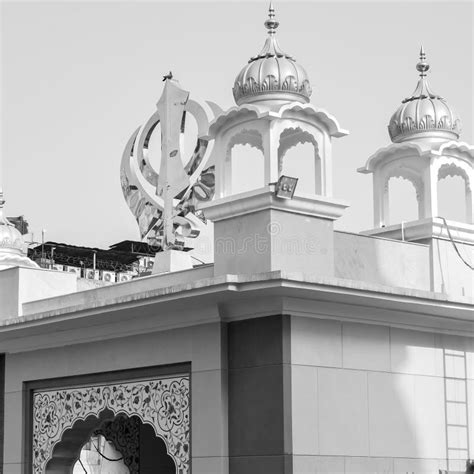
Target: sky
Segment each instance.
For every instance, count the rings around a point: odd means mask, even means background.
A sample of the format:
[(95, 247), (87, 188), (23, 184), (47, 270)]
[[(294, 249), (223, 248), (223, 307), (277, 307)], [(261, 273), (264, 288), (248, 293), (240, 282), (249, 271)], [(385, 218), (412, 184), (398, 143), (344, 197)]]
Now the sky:
[[(236, 75), (251, 57), (259, 52), (265, 40), (266, 1), (229, 2), (89, 1), (36, 2), (1, 2), (1, 179), (5, 193), (7, 216), (25, 215), (37, 241), (45, 228), (46, 239), (78, 245), (105, 247), (125, 239), (139, 239), (137, 226), (122, 197), (119, 174), (122, 151), (131, 133), (151, 115), (162, 92), (162, 76), (170, 70), (192, 97), (215, 101), (224, 109), (233, 106), (232, 87)], [(377, 149), (390, 144), (386, 124), (402, 100), (413, 92), (418, 78), (415, 68), (420, 45), (424, 45), (431, 67), (429, 79), (432, 90), (446, 98), (464, 122), (461, 140), (473, 144), (473, 58), (474, 2), (445, 1), (363, 2), (274, 1), (279, 27), (278, 36), (281, 47), (306, 68), (313, 87), (312, 103), (330, 112), (351, 135), (335, 140), (333, 148), (333, 195), (351, 203), (344, 216), (335, 224), (338, 229), (356, 232), (372, 228), (372, 177), (356, 172)], [(394, 211), (401, 215), (414, 209), (408, 182), (400, 183)], [(460, 206), (452, 204), (462, 194), (460, 183), (453, 179), (443, 193), (451, 197), (443, 210), (456, 213)]]

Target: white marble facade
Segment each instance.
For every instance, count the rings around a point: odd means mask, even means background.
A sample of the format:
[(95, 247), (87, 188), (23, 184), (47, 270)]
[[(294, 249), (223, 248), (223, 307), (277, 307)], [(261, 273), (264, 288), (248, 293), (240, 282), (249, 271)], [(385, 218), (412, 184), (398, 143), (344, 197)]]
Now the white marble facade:
[[(358, 323), (343, 323), (331, 320), (297, 317), (292, 319), (292, 380), (293, 436), (295, 459), (300, 467), (297, 472), (375, 472), (398, 473), (412, 472), (429, 473), (446, 468), (446, 448), (449, 435), (450, 446), (467, 449), (468, 437), (473, 448), (472, 432), (458, 428), (448, 435), (447, 423), (468, 425), (463, 404), (453, 404), (448, 401), (465, 401), (470, 408), (474, 403), (474, 339), (465, 337), (445, 335), (416, 330)], [(451, 469), (465, 470), (464, 450), (457, 461), (452, 461)], [(454, 359), (447, 354), (460, 355)], [(446, 381), (445, 376), (457, 379)]]

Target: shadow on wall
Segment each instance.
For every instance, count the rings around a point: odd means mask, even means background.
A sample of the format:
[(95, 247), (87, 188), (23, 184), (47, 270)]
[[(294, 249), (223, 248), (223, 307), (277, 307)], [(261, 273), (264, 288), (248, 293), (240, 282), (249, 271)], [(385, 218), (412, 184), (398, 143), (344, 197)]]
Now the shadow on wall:
[(375, 445), (370, 447), (379, 455), (386, 455), (391, 448), (395, 457), (412, 459), (394, 459), (394, 472), (434, 473), (443, 470), (464, 472), (466, 468), (466, 461), (473, 449), (472, 442), (472, 412), (474, 404), (473, 398), (474, 358), (474, 340), (458, 336), (451, 336), (415, 331), (390, 328), (390, 354), (391, 374), (369, 374), (369, 379), (378, 380), (378, 387), (368, 394), (379, 426), (383, 421), (391, 434), (382, 442), (378, 435), (374, 436)]
[(474, 423), (474, 339), (457, 336), (448, 336), (425, 332), (381, 326), (307, 318), (294, 318), (292, 325), (292, 381), (294, 472), (336, 474), (368, 473), (381, 474), (435, 474), (444, 469), (464, 471), (469, 453), (468, 444), (469, 437), (471, 457), (474, 451), (472, 427)]

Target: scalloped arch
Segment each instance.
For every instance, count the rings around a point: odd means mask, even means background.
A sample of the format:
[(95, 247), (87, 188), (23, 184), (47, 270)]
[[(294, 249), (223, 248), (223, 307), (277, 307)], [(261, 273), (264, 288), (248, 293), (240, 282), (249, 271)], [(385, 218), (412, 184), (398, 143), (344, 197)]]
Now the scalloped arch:
[[(314, 147), (318, 150), (319, 146), (317, 141), (313, 134), (299, 126), (294, 127), (287, 127), (282, 130), (279, 137), (279, 143), (278, 154), (283, 158), (284, 154), (290, 149), (295, 146), (299, 144), (312, 143)], [(286, 144), (282, 144), (282, 140), (293, 137), (291, 136), (295, 136), (295, 140)]]
[[(400, 192), (394, 192), (394, 189), (390, 190), (390, 180), (395, 179), (400, 179), (408, 182), (411, 186), (415, 193), (416, 207), (414, 207), (416, 219), (420, 219), (423, 213), (423, 188), (423, 182), (414, 174), (407, 169), (393, 169), (384, 177), (384, 194), (388, 197), (388, 201), (384, 203), (383, 220), (385, 224), (390, 223), (388, 224), (397, 223), (393, 220), (393, 214), (396, 208), (393, 203), (397, 202), (395, 198), (400, 196)], [(403, 220), (411, 220), (411, 215), (407, 211), (408, 207), (404, 205)], [(413, 202), (410, 197), (409, 203)]]
[(79, 458), (83, 446), (92, 435), (98, 426), (114, 419), (114, 414), (111, 410), (105, 409), (96, 415), (92, 414), (83, 419), (78, 420), (69, 428), (65, 430), (61, 438), (53, 447), (50, 458), (47, 462), (44, 470), (45, 474), (53, 474), (67, 472), (72, 468)]
[(157, 455), (167, 457), (166, 464), (175, 472), (176, 464), (167, 451), (165, 440), (161, 437), (156, 435), (155, 431), (149, 423), (144, 423), (137, 415), (129, 416), (122, 415), (115, 416), (111, 410), (106, 409), (97, 415), (90, 415), (84, 420), (77, 420), (72, 427), (65, 431), (60, 442), (54, 446), (52, 456), (46, 467), (46, 474), (52, 474), (69, 472), (80, 457), (81, 451), (87, 441), (94, 435), (101, 435), (115, 447), (122, 455), (124, 464), (129, 470), (129, 474), (139, 474), (139, 464), (140, 450), (139, 443), (141, 426), (148, 426), (155, 437), (153, 444)]
[(397, 168), (388, 172), (385, 178), (384, 186), (386, 191), (388, 191), (389, 183), (390, 179), (395, 178), (401, 178), (411, 183), (415, 190), (417, 200), (419, 203), (423, 195), (423, 184), (416, 174), (405, 168)]
[(470, 177), (468, 171), (463, 167), (458, 164), (453, 162), (448, 162), (450, 163), (445, 163), (441, 165), (438, 169), (437, 177), (438, 175), (438, 181), (442, 180), (449, 176), (453, 177), (458, 176), (464, 179), (467, 190), (472, 191), (472, 185)]
[(252, 128), (246, 129), (245, 128), (240, 130), (235, 134), (231, 137), (227, 144), (226, 155), (228, 157), (233, 147), (237, 145), (249, 145), (257, 149), (263, 153), (263, 141), (261, 133), (256, 129)]
[[(313, 145), (315, 153), (320, 160), (319, 153), (319, 146), (317, 141), (313, 134), (299, 126), (296, 127), (287, 127), (282, 130), (279, 137), (278, 160), (278, 165), (279, 173), (281, 174), (283, 168), (283, 164), (285, 156), (290, 149), (301, 144), (310, 143)], [(288, 140), (292, 138), (294, 140)]]

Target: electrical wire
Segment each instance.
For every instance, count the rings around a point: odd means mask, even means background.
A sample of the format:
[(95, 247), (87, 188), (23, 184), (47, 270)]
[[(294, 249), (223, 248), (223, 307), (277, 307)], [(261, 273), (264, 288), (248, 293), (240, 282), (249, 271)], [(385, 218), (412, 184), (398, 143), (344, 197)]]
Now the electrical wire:
[(205, 262), (194, 256), (192, 256), (190, 257), (201, 263), (202, 264), (206, 264)]
[(83, 469), (86, 474), (88, 474), (88, 473), (83, 464), (80, 458), (79, 459), (78, 458), (79, 462)]
[(123, 460), (123, 456), (119, 458), (115, 459), (109, 458), (102, 453), (101, 452), (97, 446), (96, 446), (94, 442), (92, 442), (93, 445), (96, 450), (100, 456), (108, 461), (115, 462), (117, 462)]
[(440, 217), (438, 218), (442, 219), (447, 230), (448, 236), (457, 254), (461, 260), (466, 266), (472, 270), (474, 270), (474, 266), (465, 260), (465, 259), (461, 254), (451, 234), (450, 229), (447, 223), (447, 221), (444, 217)]

